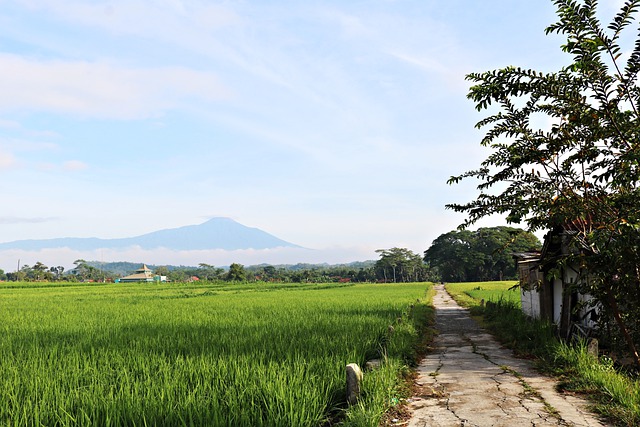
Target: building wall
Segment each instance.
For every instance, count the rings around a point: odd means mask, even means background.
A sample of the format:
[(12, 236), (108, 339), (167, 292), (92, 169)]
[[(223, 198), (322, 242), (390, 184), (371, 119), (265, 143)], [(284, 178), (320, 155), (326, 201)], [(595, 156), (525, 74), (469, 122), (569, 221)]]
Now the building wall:
[(538, 267), (540, 261), (536, 258), (532, 258), (525, 260), (518, 261), (518, 266), (520, 282), (521, 296), (521, 303), (524, 314), (530, 317), (537, 319), (541, 319), (541, 295), (538, 289), (541, 278), (541, 274)]
[(559, 326), (561, 319), (563, 296), (563, 287), (561, 279), (555, 279), (550, 283), (552, 284), (553, 300), (553, 322)]
[(531, 290), (521, 290), (521, 298), (522, 310), (524, 314), (528, 316), (536, 319), (540, 319), (541, 315), (540, 294), (537, 290), (533, 289)]
[[(580, 319), (580, 323), (588, 328), (596, 328), (597, 324), (595, 320), (599, 314), (602, 307), (598, 304), (594, 307), (590, 306), (589, 304), (593, 299), (592, 295), (578, 294), (578, 302), (583, 305), (579, 312)], [(593, 314), (590, 313), (593, 312)]]

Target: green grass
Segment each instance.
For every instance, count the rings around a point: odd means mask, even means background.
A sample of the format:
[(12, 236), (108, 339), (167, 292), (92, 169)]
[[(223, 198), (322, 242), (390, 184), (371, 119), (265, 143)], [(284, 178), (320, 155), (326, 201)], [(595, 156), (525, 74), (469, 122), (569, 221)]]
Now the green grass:
[(479, 314), (482, 309), (479, 309), (482, 299), (485, 303), (491, 301), (495, 302), (502, 300), (511, 302), (520, 306), (521, 302), (519, 289), (514, 288), (518, 281), (495, 281), (491, 282), (476, 282), (454, 283), (448, 283), (444, 286), (449, 293), (460, 305), (471, 309), (473, 315)]
[(585, 343), (581, 343), (576, 346), (570, 346), (563, 343), (557, 343), (552, 354), (554, 371), (562, 378), (562, 387), (566, 390), (588, 394), (595, 402), (595, 410), (615, 421), (618, 425), (629, 426), (635, 426), (640, 425), (640, 383), (637, 378), (632, 378), (622, 374), (615, 368), (611, 359), (604, 357), (597, 358), (588, 353)]
[[(20, 426), (41, 425), (119, 425), (312, 426), (342, 419), (350, 425), (375, 425), (400, 391), (399, 375), (415, 359), (420, 327), (428, 316), (427, 284), (378, 285), (170, 284), (101, 284), (62, 286), (44, 284), (4, 284), (0, 288), (0, 424)], [(347, 410), (344, 400), (344, 367), (350, 362), (361, 364), (374, 356), (385, 359), (382, 368), (365, 376), (361, 403)]]
[[(569, 345), (556, 339), (554, 326), (548, 323), (528, 319), (522, 313), (519, 301), (515, 301), (499, 289), (509, 284), (496, 285), (492, 290), (484, 283), (447, 284), (447, 289), (460, 304), (470, 308), (473, 313), (483, 316), (483, 322), (500, 341), (522, 356), (535, 358), (540, 369), (558, 377), (562, 389), (576, 393), (583, 394), (593, 402), (593, 409), (618, 426), (640, 426), (640, 383), (637, 378), (615, 368), (611, 360), (603, 355), (599, 358), (588, 354), (585, 343)], [(496, 304), (483, 307), (479, 306), (482, 298), (486, 300), (496, 300)], [(483, 291), (494, 292), (494, 297), (472, 290), (480, 286)]]

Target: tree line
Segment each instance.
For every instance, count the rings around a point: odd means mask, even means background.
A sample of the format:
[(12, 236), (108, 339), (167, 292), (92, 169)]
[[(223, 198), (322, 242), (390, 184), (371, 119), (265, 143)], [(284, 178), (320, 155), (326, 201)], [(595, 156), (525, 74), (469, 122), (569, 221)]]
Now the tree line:
[(534, 251), (541, 249), (541, 244), (538, 238), (533, 234), (517, 228), (502, 226), (480, 228), (476, 231), (464, 230), (456, 230), (440, 235), (425, 252), (424, 259), (428, 266), (436, 270), (436, 274), (442, 281), (451, 282), (468, 282), (517, 279), (517, 272), (515, 262), (513, 258), (514, 253)]
[[(509, 227), (480, 228), (475, 233), (467, 230), (450, 232), (440, 235), (422, 255), (405, 248), (396, 247), (376, 250), (380, 259), (345, 265), (326, 265), (300, 264), (285, 266), (261, 265), (247, 267), (235, 262), (225, 269), (206, 263), (194, 267), (156, 266), (152, 269), (155, 275), (165, 276), (172, 282), (205, 281), (250, 281), (302, 283), (361, 282), (400, 283), (430, 281), (474, 281), (514, 279), (516, 274), (512, 253), (539, 248), (540, 244), (535, 236), (522, 230)], [(4, 274), (0, 269), (0, 280), (19, 281), (54, 281), (111, 282), (133, 271), (132, 263), (112, 263), (113, 265), (79, 259), (73, 262), (74, 267), (66, 271), (63, 266), (48, 267), (39, 261), (32, 265), (23, 265), (18, 271)]]

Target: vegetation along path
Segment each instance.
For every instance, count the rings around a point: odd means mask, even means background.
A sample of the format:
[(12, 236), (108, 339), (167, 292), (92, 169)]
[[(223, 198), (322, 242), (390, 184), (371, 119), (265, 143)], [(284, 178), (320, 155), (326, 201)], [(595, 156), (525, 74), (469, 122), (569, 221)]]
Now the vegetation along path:
[(436, 326), (439, 333), (434, 342), (434, 349), (421, 363), (418, 370), (418, 391), (410, 404), (413, 414), (408, 426), (415, 427), (440, 426), (569, 426), (606, 426), (585, 410), (586, 403), (577, 397), (558, 393), (553, 380), (537, 373), (528, 361), (514, 358), (511, 351), (504, 348), (469, 316), (468, 311), (460, 307), (447, 293), (442, 285), (438, 285), (434, 303), (436, 310)]

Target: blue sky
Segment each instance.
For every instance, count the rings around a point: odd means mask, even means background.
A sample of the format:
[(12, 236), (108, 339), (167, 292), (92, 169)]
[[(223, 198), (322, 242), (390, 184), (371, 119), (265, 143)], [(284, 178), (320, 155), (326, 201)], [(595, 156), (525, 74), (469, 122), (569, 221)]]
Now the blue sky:
[[(375, 249), (399, 246), (422, 253), (438, 235), (454, 229), (464, 218), (443, 208), (446, 203), (467, 201), (475, 195), (472, 183), (448, 187), (446, 178), (477, 166), (487, 153), (478, 145), (482, 133), (473, 127), (483, 116), (466, 97), (469, 87), (464, 74), (513, 65), (553, 72), (571, 59), (560, 52), (561, 36), (544, 36), (544, 28), (556, 20), (552, 1), (473, 0), (300, 1), (90, 0), (0, 0), (0, 159), (0, 241), (62, 237), (125, 237), (202, 222), (221, 215), (313, 250), (306, 254), (245, 252), (211, 253), (128, 252), (100, 254), (104, 261), (128, 260), (152, 263), (210, 264), (276, 262), (345, 262), (376, 258)], [(76, 257), (97, 258), (98, 254), (54, 253), (0, 253), (0, 268), (11, 271), (16, 262), (70, 265)], [(481, 225), (502, 224), (497, 217)]]

